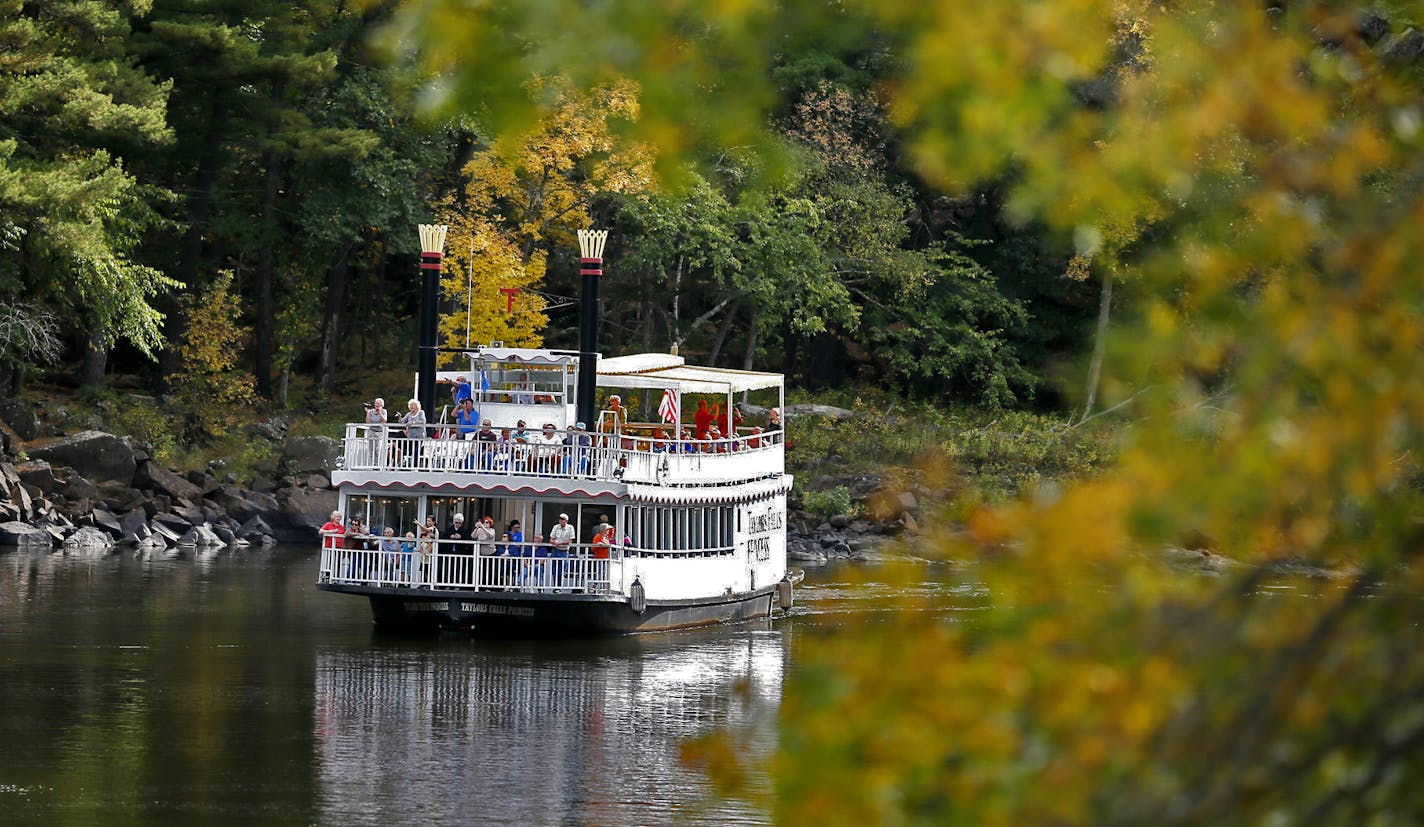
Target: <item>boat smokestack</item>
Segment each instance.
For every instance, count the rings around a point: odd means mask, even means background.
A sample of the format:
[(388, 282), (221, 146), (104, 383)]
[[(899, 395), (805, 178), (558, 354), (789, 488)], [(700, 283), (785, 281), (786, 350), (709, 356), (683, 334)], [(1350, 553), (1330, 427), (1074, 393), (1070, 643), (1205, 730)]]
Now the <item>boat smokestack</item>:
[(443, 251), (448, 225), (432, 225), (420, 224), (418, 228), (421, 248), (422, 295), (421, 293), (417, 398), (428, 420), (433, 421), (437, 364), (438, 312), (439, 281)]
[(594, 428), (599, 316), (599, 293), (602, 274), (603, 254), (608, 232), (604, 230), (578, 230), (581, 258), (582, 289), (580, 319), (580, 354), (576, 411), (578, 420), (584, 422), (590, 430)]

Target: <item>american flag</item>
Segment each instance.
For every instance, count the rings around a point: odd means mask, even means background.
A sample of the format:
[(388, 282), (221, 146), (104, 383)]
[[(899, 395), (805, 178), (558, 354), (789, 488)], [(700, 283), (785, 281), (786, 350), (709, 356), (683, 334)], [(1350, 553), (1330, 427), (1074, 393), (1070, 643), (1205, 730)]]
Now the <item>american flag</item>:
[(659, 408), (659, 412), (662, 420), (669, 423), (676, 424), (678, 420), (678, 400), (677, 391), (673, 389), (665, 389)]

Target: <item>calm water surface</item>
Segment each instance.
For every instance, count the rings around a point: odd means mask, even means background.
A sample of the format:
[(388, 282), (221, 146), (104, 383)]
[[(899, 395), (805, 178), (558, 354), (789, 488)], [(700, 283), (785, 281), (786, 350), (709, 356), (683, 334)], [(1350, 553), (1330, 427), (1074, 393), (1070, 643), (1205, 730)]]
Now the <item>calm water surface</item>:
[[(782, 686), (794, 669), (792, 641), (875, 605), (876, 584), (852, 584), (846, 569), (811, 569), (792, 617), (695, 631), (579, 641), (503, 641), (456, 637), (395, 637), (374, 632), (366, 600), (316, 591), (314, 549), (282, 548), (268, 551), (101, 556), (7, 551), (0, 554), (0, 824), (165, 825), (215, 823), (343, 825), (430, 824), (763, 824), (768, 815), (751, 802), (716, 798), (706, 780), (678, 760), (683, 740), (716, 729), (739, 729), (761, 755), (774, 750)], [(924, 587), (964, 591), (967, 608), (978, 600), (975, 584)]]

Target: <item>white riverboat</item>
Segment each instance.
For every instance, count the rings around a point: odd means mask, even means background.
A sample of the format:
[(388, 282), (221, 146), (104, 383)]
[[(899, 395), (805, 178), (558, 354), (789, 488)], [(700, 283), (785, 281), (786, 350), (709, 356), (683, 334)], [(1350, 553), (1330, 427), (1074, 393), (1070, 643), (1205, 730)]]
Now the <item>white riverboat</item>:
[[(441, 385), (466, 377), (474, 407), (489, 430), (429, 424), (423, 436), (406, 435), (401, 425), (346, 425), (341, 469), (333, 475), (346, 525), (323, 533), (318, 588), (368, 597), (377, 623), (383, 626), (586, 633), (661, 630), (764, 616), (791, 606), (793, 579), (786, 566), (786, 495), (793, 483), (784, 466), (785, 437), (779, 423), (764, 416), (722, 420), (728, 433), (699, 440), (692, 407), (700, 402), (729, 413), (743, 393), (762, 402), (757, 411), (784, 408), (784, 382), (780, 374), (692, 366), (673, 354), (646, 354), (596, 359), (596, 373), (580, 370), (580, 352), (490, 346), (468, 351), (469, 369), (438, 373)], [(596, 375), (598, 417), (582, 424), (577, 420), (580, 376)], [(475, 532), (488, 519), (494, 528)], [(439, 535), (421, 534), (429, 524)]]

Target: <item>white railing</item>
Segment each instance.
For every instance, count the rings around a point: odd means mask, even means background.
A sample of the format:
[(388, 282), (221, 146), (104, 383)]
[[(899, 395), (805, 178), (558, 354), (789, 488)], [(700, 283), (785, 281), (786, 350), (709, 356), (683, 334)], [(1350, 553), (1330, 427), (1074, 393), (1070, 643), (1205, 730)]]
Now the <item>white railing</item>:
[[(490, 590), (547, 593), (617, 594), (612, 578), (615, 565), (621, 565), (622, 549), (618, 546), (595, 548), (586, 544), (573, 545), (569, 551), (554, 550), (549, 544), (399, 539), (382, 547), (387, 538), (324, 534), (318, 583), (442, 590)], [(368, 542), (372, 548), (354, 547)]]
[(540, 430), (526, 429), (528, 442), (459, 438), (457, 429), (431, 425), (454, 437), (408, 439), (392, 426), (370, 426), (354, 422), (347, 425), (343, 448), (344, 470), (440, 472), (584, 479), (662, 484), (685, 482), (715, 483), (751, 480), (784, 471), (784, 445), (782, 431), (711, 440), (663, 440), (625, 434), (564, 433), (569, 442), (541, 444)]

